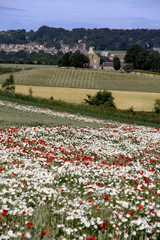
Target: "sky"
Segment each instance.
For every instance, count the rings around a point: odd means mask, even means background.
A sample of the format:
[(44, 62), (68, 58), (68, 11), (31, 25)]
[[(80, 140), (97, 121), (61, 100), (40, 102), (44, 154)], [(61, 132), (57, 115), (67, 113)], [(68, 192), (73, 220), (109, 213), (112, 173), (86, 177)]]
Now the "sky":
[(135, 29), (139, 28), (152, 29), (160, 29), (160, 0), (0, 0), (0, 31), (5, 30), (11, 30), (24, 29), (28, 31), (32, 30), (37, 31), (40, 27), (44, 25), (46, 26), (59, 28), (59, 27), (70, 30), (74, 28), (84, 28), (88, 29), (99, 28), (122, 29)]

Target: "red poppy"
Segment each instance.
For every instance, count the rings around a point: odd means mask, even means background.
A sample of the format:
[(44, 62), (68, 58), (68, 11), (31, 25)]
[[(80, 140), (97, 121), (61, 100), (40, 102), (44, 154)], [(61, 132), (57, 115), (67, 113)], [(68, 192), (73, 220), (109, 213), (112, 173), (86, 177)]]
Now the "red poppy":
[(4, 209), (2, 211), (2, 215), (5, 216), (7, 214), (8, 210)]
[(42, 231), (41, 234), (42, 236), (43, 234), (43, 236), (47, 234), (47, 232), (46, 231)]
[(35, 224), (33, 222), (29, 222), (26, 224), (30, 227), (31, 227)]
[(105, 200), (109, 200), (109, 196), (107, 195), (105, 195)]
[(86, 240), (96, 240), (96, 238), (95, 238), (91, 236), (92, 237), (87, 237)]
[(139, 204), (139, 209), (144, 209), (144, 206), (140, 205)]

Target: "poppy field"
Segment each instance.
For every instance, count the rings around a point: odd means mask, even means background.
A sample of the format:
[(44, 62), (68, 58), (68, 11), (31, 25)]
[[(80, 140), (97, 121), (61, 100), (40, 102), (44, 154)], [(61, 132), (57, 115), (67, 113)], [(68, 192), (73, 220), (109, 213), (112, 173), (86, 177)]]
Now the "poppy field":
[[(116, 239), (139, 240), (160, 239), (160, 129), (96, 119), (73, 114), (64, 113), (42, 108), (0, 101), (1, 106), (18, 110), (24, 112), (42, 114), (47, 117), (56, 116), (67, 121), (74, 120), (85, 123), (86, 127), (73, 127), (65, 124), (61, 125), (45, 126), (11, 126), (5, 129), (0, 129), (0, 239), (47, 240), (103, 240)], [(95, 128), (87, 127), (91, 122), (100, 125)]]

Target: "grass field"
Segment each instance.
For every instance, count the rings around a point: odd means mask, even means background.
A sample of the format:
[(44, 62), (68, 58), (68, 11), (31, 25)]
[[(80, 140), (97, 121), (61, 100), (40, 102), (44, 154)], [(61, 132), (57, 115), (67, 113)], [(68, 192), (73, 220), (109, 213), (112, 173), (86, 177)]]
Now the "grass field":
[[(105, 50), (105, 52), (107, 52), (111, 54), (113, 54), (117, 56), (125, 56), (126, 55), (126, 51), (110, 50)], [(100, 53), (104, 51), (95, 51), (96, 53)]]
[[(117, 91), (126, 91), (145, 92), (160, 93), (160, 78), (144, 76), (139, 76), (130, 74), (99, 71), (85, 70), (65, 69), (61, 69), (54, 67), (49, 67), (45, 66), (41, 68), (29, 70), (23, 70), (14, 74), (15, 78), (15, 85), (41, 86), (60, 87), (74, 88), (95, 89), (103, 89)], [(7, 73), (0, 76), (0, 84), (8, 77)]]
[(69, 114), (38, 107), (8, 102), (0, 100), (0, 124), (9, 124), (9, 128), (0, 129), (0, 215), (0, 240), (8, 239), (25, 240), (111, 240), (160, 240), (160, 211), (159, 206), (160, 184), (159, 180), (160, 160), (160, 129), (110, 121), (106, 121), (82, 116), (78, 114)]
[[(113, 91), (112, 92), (113, 96), (115, 99), (115, 103), (118, 109), (128, 109), (132, 107), (137, 111), (152, 111), (154, 107), (154, 103), (156, 99), (160, 99), (160, 93), (155, 93), (135, 92)], [(74, 103), (78, 104), (83, 103), (85, 98), (87, 98), (87, 94), (94, 95), (96, 94), (97, 90), (93, 89), (85, 89), (69, 88), (49, 87), (35, 86), (31, 86), (33, 92), (33, 96), (37, 97), (48, 98), (52, 97), (56, 100), (60, 100), (72, 103)], [(18, 85), (16, 87), (16, 92), (21, 93), (28, 95), (30, 86)]]
[[(86, 121), (83, 121), (77, 117), (76, 116), (63, 113), (51, 111), (51, 110), (46, 111), (42, 110), (42, 108), (38, 111), (34, 111), (34, 107), (30, 107), (30, 111), (26, 109), (28, 108), (27, 107), (19, 105), (19, 108), (17, 103), (16, 105), (13, 103), (5, 104), (3, 105), (0, 100), (0, 129), (4, 129), (14, 125), (15, 126), (42, 126), (51, 127), (58, 124), (61, 125), (67, 125), (75, 128), (82, 127), (82, 128), (86, 127)], [(93, 117), (91, 121), (87, 121), (87, 126), (94, 129), (99, 127), (100, 121), (96, 121)], [(105, 121), (101, 121), (101, 126), (104, 126), (106, 122)]]

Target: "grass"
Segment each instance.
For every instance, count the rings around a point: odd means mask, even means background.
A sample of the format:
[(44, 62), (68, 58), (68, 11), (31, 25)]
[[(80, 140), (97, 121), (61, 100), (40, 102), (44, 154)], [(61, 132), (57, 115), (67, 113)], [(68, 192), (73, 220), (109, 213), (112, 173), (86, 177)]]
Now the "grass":
[[(14, 74), (15, 78), (15, 85), (41, 86), (60, 87), (74, 88), (95, 89), (103, 89), (115, 91), (126, 91), (145, 92), (160, 93), (160, 78), (145, 76), (140, 76), (124, 73), (107, 72), (101, 71), (67, 69), (61, 69), (54, 67), (49, 67), (45, 66), (41, 68), (29, 70), (23, 70)], [(4, 74), (0, 76), (0, 83), (4, 82), (4, 81), (8, 76), (8, 74)]]
[[(126, 51), (110, 50), (105, 50), (105, 52), (108, 52), (115, 55), (119, 57), (120, 56), (125, 56), (126, 55)], [(98, 53), (99, 53), (104, 51), (95, 51)]]
[[(58, 124), (59, 125), (67, 125), (71, 127), (77, 128), (80, 127), (85, 128), (86, 126), (86, 122), (82, 121), (80, 121), (77, 119), (72, 118), (74, 119), (63, 118), (57, 115), (47, 115), (43, 113), (32, 112), (26, 111), (26, 112), (21, 110), (10, 107), (2, 106), (0, 106), (0, 129), (5, 129), (10, 127), (11, 126), (16, 126), (20, 127), (25, 126), (42, 126), (51, 127)], [(88, 121), (87, 126), (91, 128), (97, 128), (99, 127), (99, 123), (93, 122), (89, 122)], [(104, 123), (100, 125), (103, 127)]]
[[(0, 91), (0, 99), (2, 100), (16, 102), (21, 104), (25, 104), (35, 106), (52, 109), (60, 111), (65, 111), (71, 113), (75, 113), (80, 114), (86, 116), (90, 116), (107, 120), (113, 120), (121, 122), (132, 123), (149, 126), (159, 127), (160, 125), (160, 114), (157, 114), (153, 112), (145, 113), (147, 112), (135, 112), (131, 110), (118, 110), (114, 111), (111, 109), (107, 109), (103, 107), (89, 106), (85, 104), (81, 104), (67, 103), (66, 102), (47, 99), (37, 98), (28, 96), (21, 94), (15, 93), (17, 94), (9, 94), (5, 93), (2, 91)], [(12, 115), (9, 120), (12, 121)], [(2, 123), (3, 125), (4, 123), (4, 119)]]

